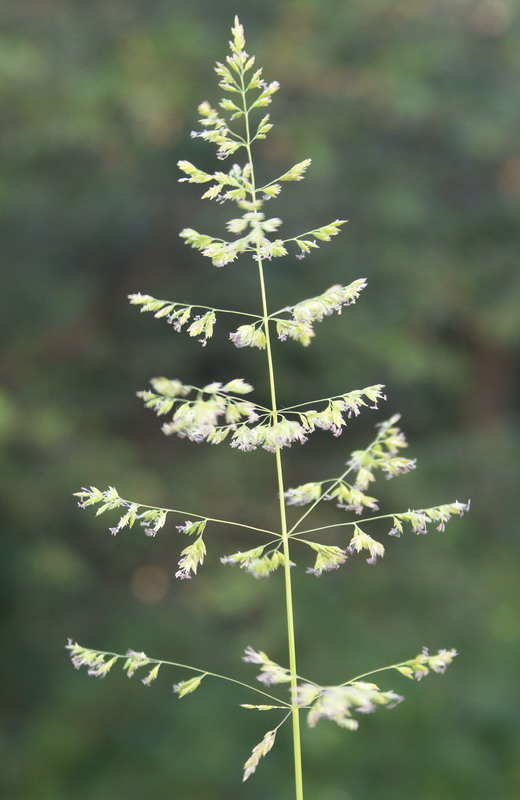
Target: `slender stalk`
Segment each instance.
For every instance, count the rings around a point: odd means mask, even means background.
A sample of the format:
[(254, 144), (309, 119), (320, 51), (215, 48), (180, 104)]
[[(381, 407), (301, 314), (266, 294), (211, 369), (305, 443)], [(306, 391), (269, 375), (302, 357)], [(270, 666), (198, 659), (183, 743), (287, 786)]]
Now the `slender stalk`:
[(399, 662), (401, 663), (394, 664), (384, 667), (372, 670), (356, 676), (345, 682), (339, 685), (341, 686), (345, 686), (360, 680), (366, 677), (385, 671), (393, 669), (397, 669), (400, 667), (406, 666), (406, 662)]
[(301, 403), (291, 406), (282, 408), (281, 410), (282, 412), (291, 411), (294, 409), (300, 408), (307, 405), (313, 405), (318, 403), (340, 399), (343, 395), (335, 395), (327, 397), (316, 400), (305, 401)]
[[(207, 306), (197, 304), (195, 305), (191, 304), (192, 307), (196, 309), (201, 309), (211, 311), (218, 313), (224, 313), (254, 318), (261, 321), (261, 316), (254, 314), (246, 312), (227, 309), (223, 309)], [(190, 304), (180, 303), (178, 305), (190, 306)]]
[[(284, 575), (286, 614), (291, 692), (294, 699), (298, 681), (296, 653), (295, 632), (291, 574), (289, 538), (285, 501), (285, 491), (280, 446), (275, 449), (276, 470), (279, 500), (279, 508), (284, 558)], [(272, 413), (275, 424), (278, 416), (275, 375), (270, 337), (268, 308), (264, 274), (259, 244), (256, 246), (256, 256), (260, 284), (264, 331), (266, 339), (266, 350)], [(295, 800), (304, 800), (299, 709), (293, 702), (291, 710), (293, 741), (295, 788)], [(241, 75), (241, 82), (246, 132), (246, 147), (251, 171), (252, 201), (256, 200), (255, 178), (251, 147), (251, 138), (245, 88), (243, 75)]]
[[(285, 557), (284, 562), (285, 595), (289, 659), (289, 667), (291, 675), (291, 692), (295, 694), (297, 683), (297, 671), (296, 652), (290, 559), (289, 538), (284, 497), (285, 493), (282, 463), (280, 450), (277, 446), (275, 453), (283, 552)], [(258, 264), (265, 323), (266, 345), (271, 399), (274, 419), (277, 420), (277, 409), (275, 377), (269, 333), (265, 284), (261, 259)], [(296, 800), (303, 800), (303, 788), (299, 710), (298, 706), (293, 706), (292, 715)]]

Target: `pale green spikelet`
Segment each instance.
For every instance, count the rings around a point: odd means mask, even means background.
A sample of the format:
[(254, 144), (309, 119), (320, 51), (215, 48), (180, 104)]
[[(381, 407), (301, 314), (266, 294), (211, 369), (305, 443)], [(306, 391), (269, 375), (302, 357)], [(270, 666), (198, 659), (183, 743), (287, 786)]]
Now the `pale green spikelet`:
[(325, 571), (335, 570), (345, 563), (348, 557), (347, 551), (336, 546), (324, 545), (314, 542), (306, 542), (310, 547), (317, 552), (317, 556), (314, 566), (306, 571), (318, 577)]
[(256, 664), (260, 666), (260, 673), (256, 679), (267, 686), (282, 683), (287, 683), (291, 681), (290, 671), (273, 661), (262, 651), (255, 651), (252, 647), (248, 646), (243, 657), (243, 661), (250, 663)]
[(199, 566), (203, 563), (206, 553), (206, 547), (203, 539), (201, 535), (191, 544), (182, 550), (181, 557), (178, 564), (179, 568), (175, 575), (176, 578), (185, 579), (189, 579), (196, 574)]
[(274, 745), (276, 736), (276, 730), (270, 730), (265, 735), (260, 743), (254, 747), (251, 755), (244, 764), (244, 769), (243, 780), (244, 782), (255, 772), (261, 758), (266, 755), (271, 750)]
[(383, 557), (385, 552), (384, 546), (379, 542), (375, 540), (365, 532), (360, 529), (358, 525), (354, 525), (354, 533), (350, 541), (348, 550), (351, 552), (355, 552), (359, 553), (363, 550), (367, 550), (371, 556), (367, 559), (367, 563), (371, 564), (375, 564), (378, 557)]
[[(393, 691), (381, 691), (377, 685), (361, 681), (357, 681), (351, 684), (343, 686), (322, 687), (316, 699), (312, 701), (310, 710), (307, 717), (309, 727), (315, 727), (319, 719), (329, 719), (341, 727), (350, 730), (357, 730), (359, 722), (351, 716), (355, 713), (367, 714), (376, 711), (378, 707), (384, 706), (389, 709), (393, 708), (404, 699)], [(296, 699), (300, 698), (296, 693)], [(305, 691), (302, 696), (305, 697)]]
[(179, 695), (179, 699), (195, 691), (198, 689), (205, 675), (198, 675), (174, 685), (173, 691)]

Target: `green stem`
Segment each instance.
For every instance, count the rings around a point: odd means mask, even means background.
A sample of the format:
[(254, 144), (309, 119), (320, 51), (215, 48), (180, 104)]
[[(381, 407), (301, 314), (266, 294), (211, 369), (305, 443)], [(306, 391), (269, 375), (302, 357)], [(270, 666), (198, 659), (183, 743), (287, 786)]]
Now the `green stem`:
[[(294, 617), (291, 575), (289, 537), (285, 504), (285, 491), (280, 447), (276, 446), (275, 454), (282, 542), (284, 557), (284, 574), (286, 613), (291, 691), (293, 698), (291, 711), (293, 738), (295, 793), (296, 800), (303, 800), (303, 784), (299, 708), (293, 703), (298, 681), (296, 654)], [(263, 314), (263, 325), (266, 338), (266, 349), (272, 412), (275, 423), (278, 415), (276, 393), (276, 386), (269, 327), (269, 316), (263, 266), (258, 244), (256, 250)], [(251, 194), (253, 203), (256, 199), (254, 168), (251, 150), (251, 138), (243, 75), (241, 77), (247, 142), (246, 146), (251, 172)]]
[[(285, 493), (281, 454), (278, 446), (275, 453), (283, 552), (284, 556), (285, 595), (289, 658), (289, 666), (291, 677), (291, 692), (295, 693), (297, 685), (297, 673), (294, 617), (290, 560), (289, 537), (284, 497)], [(266, 336), (266, 345), (270, 391), (274, 419), (277, 419), (276, 385), (270, 340), (264, 274), (261, 260), (258, 256), (259, 274), (264, 315), (264, 328)], [(292, 715), (296, 800), (303, 800), (303, 789), (299, 711), (299, 707), (293, 706)]]

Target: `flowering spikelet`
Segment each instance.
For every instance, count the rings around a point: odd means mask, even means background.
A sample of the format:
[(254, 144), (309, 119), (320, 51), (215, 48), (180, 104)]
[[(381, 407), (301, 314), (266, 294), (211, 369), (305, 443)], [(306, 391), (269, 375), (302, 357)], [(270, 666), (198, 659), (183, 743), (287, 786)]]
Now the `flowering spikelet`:
[(308, 542), (309, 546), (317, 552), (316, 560), (313, 568), (309, 568), (307, 572), (313, 574), (318, 577), (325, 571), (330, 571), (338, 568), (347, 561), (348, 556), (347, 551), (335, 546), (330, 546), (324, 545), (314, 542)]
[(246, 781), (255, 771), (261, 758), (267, 754), (272, 748), (275, 742), (276, 730), (270, 730), (265, 735), (260, 743), (254, 747), (251, 755), (244, 765), (244, 770), (243, 781)]
[(243, 661), (260, 665), (260, 675), (257, 676), (257, 680), (267, 686), (276, 684), (289, 682), (291, 678), (289, 670), (272, 661), (263, 651), (255, 651), (252, 647), (248, 646), (245, 651), (245, 655)]
[(382, 692), (376, 684), (358, 681), (348, 685), (321, 688), (318, 696), (313, 702), (307, 718), (309, 727), (314, 727), (320, 719), (325, 718), (334, 722), (341, 727), (351, 730), (356, 730), (360, 723), (351, 717), (353, 713), (365, 714), (374, 712), (380, 706), (385, 706), (390, 709), (394, 707), (404, 699), (393, 691)]
[(432, 671), (439, 674), (443, 674), (448, 666), (458, 654), (455, 649), (445, 650), (440, 650), (434, 655), (430, 655), (428, 648), (425, 647), (415, 658), (399, 666), (398, 671), (405, 676), (416, 680), (420, 680)]

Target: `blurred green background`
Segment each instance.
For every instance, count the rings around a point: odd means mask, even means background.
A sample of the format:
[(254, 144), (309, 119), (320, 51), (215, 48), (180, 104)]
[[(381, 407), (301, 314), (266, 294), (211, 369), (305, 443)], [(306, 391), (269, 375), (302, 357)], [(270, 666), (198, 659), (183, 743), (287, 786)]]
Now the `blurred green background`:
[[(392, 674), (380, 683), (407, 696), (399, 708), (364, 719), (354, 735), (325, 722), (303, 736), (308, 800), (515, 799), (520, 796), (518, 675), (520, 650), (517, 514), (519, 441), (518, 428), (519, 275), (514, 258), (520, 179), (518, 80), (520, 54), (518, 5), (511, 0), (188, 0), (26, 0), (3, 3), (0, 50), (4, 160), (0, 186), (4, 272), (0, 406), (3, 488), (2, 582), (3, 690), (1, 783), (5, 800), (216, 800), (291, 797), (290, 730), (286, 730), (253, 779), (241, 786), (241, 766), (273, 720), (237, 707), (251, 696), (208, 680), (193, 697), (178, 701), (170, 686), (185, 675), (165, 671), (149, 690), (117, 673), (101, 683), (71, 669), (63, 647), (68, 635), (88, 646), (125, 651), (128, 647), (251, 679), (254, 671), (239, 658), (248, 643), (286, 662), (281, 576), (261, 581), (219, 564), (219, 556), (248, 546), (249, 538), (223, 529), (210, 530), (208, 563), (191, 583), (172, 580), (182, 544), (172, 524), (152, 541), (135, 529), (112, 538), (106, 528), (115, 521), (78, 511), (71, 494), (83, 485), (116, 486), (122, 495), (271, 527), (277, 524), (273, 456), (168, 440), (134, 394), (156, 374), (196, 383), (242, 376), (266, 393), (264, 355), (231, 347), (224, 322), (206, 349), (126, 304), (128, 292), (251, 310), (258, 309), (257, 274), (240, 261), (220, 271), (183, 245), (177, 234), (186, 224), (218, 235), (230, 209), (199, 201), (198, 188), (177, 183), (179, 157), (213, 171), (215, 149), (189, 137), (199, 101), (219, 99), (211, 63), (224, 57), (234, 13), (245, 23), (249, 50), (282, 87), (272, 107), (275, 129), (257, 151), (260, 171), (270, 178), (309, 155), (314, 162), (305, 182), (288, 186), (269, 210), (284, 217), (288, 236), (342, 217), (350, 220), (342, 235), (304, 260), (280, 259), (269, 267), (269, 293), (276, 308), (320, 292), (333, 283), (368, 277), (369, 287), (355, 307), (322, 323), (309, 350), (290, 342), (275, 348), (281, 400), (285, 405), (382, 381), (390, 399), (379, 412), (367, 411), (339, 440), (317, 433), (305, 447), (284, 451), (288, 485), (339, 473), (350, 451), (371, 440), (374, 423), (400, 411), (419, 469), (378, 489), (386, 512), (473, 498), (472, 512), (442, 533), (385, 541), (388, 556), (374, 568), (359, 559), (318, 580), (301, 570), (294, 573), (301, 672), (327, 683), (416, 654), (422, 646), (458, 648), (461, 655), (443, 678), (432, 676), (419, 685)], [(327, 506), (321, 519), (336, 520), (339, 513)]]

